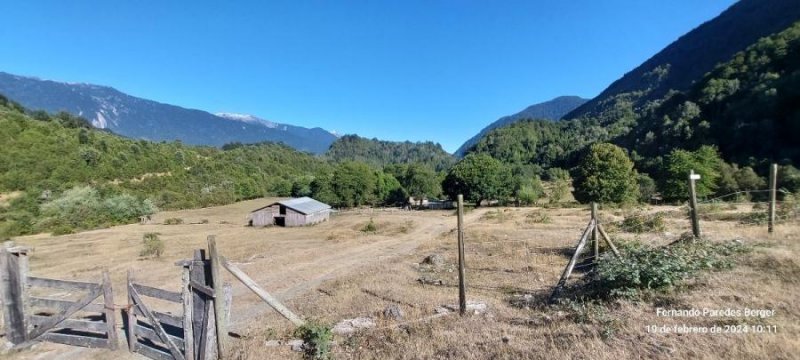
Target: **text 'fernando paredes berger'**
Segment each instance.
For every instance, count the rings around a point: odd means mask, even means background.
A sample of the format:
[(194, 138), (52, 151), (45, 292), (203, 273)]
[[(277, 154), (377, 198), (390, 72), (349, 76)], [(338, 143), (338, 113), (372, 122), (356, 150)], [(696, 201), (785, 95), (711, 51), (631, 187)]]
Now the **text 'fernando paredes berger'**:
[(656, 311), (657, 316), (664, 317), (744, 317), (767, 318), (775, 316), (775, 310), (761, 309), (751, 309), (747, 308), (739, 309), (733, 309), (729, 308), (723, 309), (712, 309), (708, 308), (696, 309), (671, 309), (657, 308)]

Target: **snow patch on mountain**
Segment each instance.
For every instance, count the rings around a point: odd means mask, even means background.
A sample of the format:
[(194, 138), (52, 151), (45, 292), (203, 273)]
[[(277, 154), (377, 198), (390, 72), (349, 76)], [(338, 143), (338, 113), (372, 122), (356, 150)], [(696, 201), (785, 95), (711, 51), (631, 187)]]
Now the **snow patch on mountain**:
[[(280, 124), (269, 121), (249, 114), (229, 113), (224, 112), (220, 112), (215, 114), (217, 116), (225, 119), (244, 122), (254, 124), (260, 124), (265, 126), (269, 128), (278, 128)], [(286, 126), (281, 130), (286, 130)]]

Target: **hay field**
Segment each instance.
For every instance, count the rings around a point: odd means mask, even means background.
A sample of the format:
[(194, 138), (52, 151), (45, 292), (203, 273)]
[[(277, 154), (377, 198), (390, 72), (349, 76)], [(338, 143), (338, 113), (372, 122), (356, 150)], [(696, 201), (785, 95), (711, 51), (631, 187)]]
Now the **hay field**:
[[(590, 217), (586, 208), (481, 208), (465, 214), (468, 299), (488, 304), (488, 312), (462, 318), (452, 314), (428, 320), (438, 306), (457, 304), (456, 219), (452, 211), (394, 211), (371, 209), (338, 213), (328, 223), (302, 228), (245, 228), (247, 212), (271, 200), (263, 199), (214, 208), (161, 213), (154, 217), (154, 225), (129, 225), (57, 237), (42, 235), (16, 238), (16, 242), (35, 247), (30, 263), (33, 275), (68, 279), (92, 280), (106, 267), (111, 271), (117, 305), (126, 302), (124, 282), (127, 269), (134, 269), (138, 282), (173, 290), (180, 284), (180, 269), (172, 263), (190, 256), (193, 249), (205, 247), (206, 235), (216, 235), (219, 251), (301, 316), (330, 324), (356, 317), (374, 317), (378, 327), (347, 337), (337, 337), (334, 355), (341, 359), (475, 359), (628, 358), (794, 358), (800, 348), (800, 283), (800, 262), (797, 258), (800, 224), (783, 224), (769, 237), (764, 226), (746, 226), (733, 221), (702, 221), (703, 232), (711, 242), (738, 239), (756, 249), (742, 256), (734, 270), (704, 273), (681, 290), (644, 301), (617, 301), (609, 304), (551, 307), (544, 305)], [(293, 338), (291, 326), (226, 273), (234, 288), (232, 330), (239, 336), (232, 340), (234, 359), (302, 358), (285, 347), (264, 347), (265, 341)], [(773, 318), (747, 322), (775, 325), (777, 333), (675, 335), (647, 333), (646, 325), (669, 325), (676, 321), (690, 325), (722, 324), (731, 319), (686, 318), (678, 320), (656, 316), (655, 307), (695, 307), (768, 308), (777, 311)], [(55, 344), (39, 344), (35, 349), (10, 355), (15, 359), (88, 358), (139, 358), (123, 351), (83, 350)], [(635, 238), (647, 243), (666, 244), (690, 229), (689, 222), (680, 216), (666, 217), (666, 232), (637, 234), (612, 232), (611, 237), (619, 241)], [(140, 258), (142, 235), (148, 232), (158, 232), (165, 243), (165, 253), (159, 259)], [(600, 221), (611, 224), (622, 219), (623, 211), (601, 208)], [(404, 320), (384, 319), (379, 314), (389, 305), (398, 305), (404, 314)], [(437, 266), (420, 264), (427, 255), (442, 254), (445, 264)], [(529, 294), (530, 307), (519, 307), (511, 303), (524, 294)], [(360, 231), (372, 218), (377, 226), (375, 234)], [(169, 218), (182, 218), (183, 225), (157, 225)], [(646, 211), (664, 211), (671, 207), (654, 207)]]

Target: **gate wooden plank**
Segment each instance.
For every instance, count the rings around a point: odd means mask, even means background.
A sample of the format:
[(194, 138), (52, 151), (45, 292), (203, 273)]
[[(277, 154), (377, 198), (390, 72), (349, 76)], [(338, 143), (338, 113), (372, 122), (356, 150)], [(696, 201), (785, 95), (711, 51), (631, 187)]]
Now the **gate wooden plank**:
[(40, 340), (69, 345), (92, 348), (107, 348), (107, 339), (85, 336), (57, 333), (46, 333), (40, 336), (36, 340)]
[[(208, 298), (193, 288), (191, 292), (192, 298), (192, 319), (194, 355), (196, 359), (202, 359), (205, 352), (205, 338), (207, 319), (207, 313), (208, 307), (206, 301)], [(207, 284), (205, 254), (203, 249), (196, 249), (193, 255), (193, 261), (189, 261), (190, 282), (194, 282), (202, 284)]]
[(150, 321), (156, 332), (164, 343), (167, 345), (170, 352), (176, 360), (185, 360), (182, 354), (175, 344), (169, 337), (161, 325), (161, 324), (144, 304), (141, 299), (135, 288), (131, 287), (129, 290), (137, 306), (135, 307), (140, 309)]
[[(152, 328), (140, 324), (136, 324), (136, 331), (137, 335), (156, 343), (163, 343), (163, 342), (156, 332)], [(170, 338), (181, 350), (185, 350), (185, 344), (183, 339), (179, 337), (167, 334)]]
[(67, 280), (63, 280), (28, 276), (28, 282), (31, 287), (42, 287), (71, 291), (82, 290), (94, 290), (100, 287), (100, 284), (85, 282)]
[(47, 331), (56, 326), (67, 318), (88, 305), (101, 294), (101, 289), (96, 289), (89, 292), (89, 294), (74, 303), (61, 313), (51, 318), (39, 328), (35, 329), (29, 333), (28, 339), (34, 339), (45, 333)]
[(127, 320), (128, 344), (130, 352), (135, 352), (137, 343), (135, 331), (135, 326), (132, 326), (137, 323), (136, 317), (136, 313), (134, 310), (136, 307), (135, 302), (130, 294), (132, 293), (131, 289), (133, 282), (133, 272), (129, 268), (127, 276), (128, 307), (126, 312), (127, 314)]
[[(63, 312), (76, 304), (76, 302), (64, 300), (36, 297), (30, 296), (29, 301), (31, 307), (38, 307), (52, 309), (56, 309)], [(103, 313), (105, 308), (99, 304), (85, 304), (87, 305), (79, 309), (79, 311)], [(95, 298), (98, 296), (102, 289), (99, 287), (92, 292), (98, 294)]]
[[(57, 328), (66, 328), (85, 331), (106, 333), (108, 327), (105, 322), (71, 319), (66, 319), (57, 326)], [(52, 318), (52, 316), (30, 315), (29, 319), (33, 325), (40, 326)]]
[(182, 303), (182, 297), (181, 293), (160, 289), (144, 285), (134, 283), (132, 285), (140, 295), (159, 299), (176, 303)]
[(190, 360), (195, 360), (194, 345), (194, 338), (192, 326), (192, 321), (193, 317), (192, 310), (192, 289), (190, 285), (190, 265), (184, 265), (182, 273), (182, 285), (183, 317), (184, 343), (185, 341), (184, 353), (185, 357)]
[(135, 343), (132, 352), (140, 354), (151, 359), (158, 360), (174, 360), (173, 356), (169, 354), (156, 349), (154, 349), (143, 344)]
[[(160, 323), (180, 328), (184, 327), (183, 326), (183, 319), (178, 316), (161, 312), (150, 310), (151, 313)], [(137, 307), (135, 307), (135, 311), (136, 315), (141, 316), (148, 316)]]

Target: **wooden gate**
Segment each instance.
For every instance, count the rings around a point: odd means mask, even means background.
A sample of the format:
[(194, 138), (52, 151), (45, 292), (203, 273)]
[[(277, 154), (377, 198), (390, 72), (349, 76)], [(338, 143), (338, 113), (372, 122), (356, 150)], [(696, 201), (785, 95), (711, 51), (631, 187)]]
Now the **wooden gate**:
[[(126, 327), (128, 338), (129, 350), (156, 360), (210, 360), (217, 359), (217, 335), (215, 330), (214, 303), (216, 295), (211, 282), (211, 265), (203, 250), (196, 250), (192, 260), (179, 261), (176, 265), (181, 266), (184, 271), (181, 292), (169, 291), (135, 283), (131, 273), (128, 274), (128, 306)], [(229, 283), (223, 287), (222, 299), (224, 311), (229, 314), (231, 293)], [(157, 301), (162, 307), (171, 305), (173, 309), (182, 308), (180, 316), (161, 311), (154, 310)]]
[[(161, 360), (184, 360), (186, 345), (186, 329), (183, 315), (179, 316), (154, 310), (153, 302), (164, 302), (183, 305), (183, 293), (169, 291), (135, 283), (131, 272), (129, 270), (127, 283), (128, 293), (128, 304), (126, 329), (128, 338), (129, 350), (152, 359)], [(142, 298), (158, 299), (148, 304)]]
[[(108, 273), (104, 272), (100, 283), (65, 280), (28, 276), (27, 248), (7, 244), (0, 251), (0, 262), (6, 331), (9, 339), (17, 347), (23, 347), (34, 341), (46, 341), (84, 347), (117, 349), (117, 337), (112, 288)], [(104, 299), (99, 303), (94, 301), (101, 297)], [(66, 300), (66, 298), (75, 298), (77, 294), (77, 300)]]

